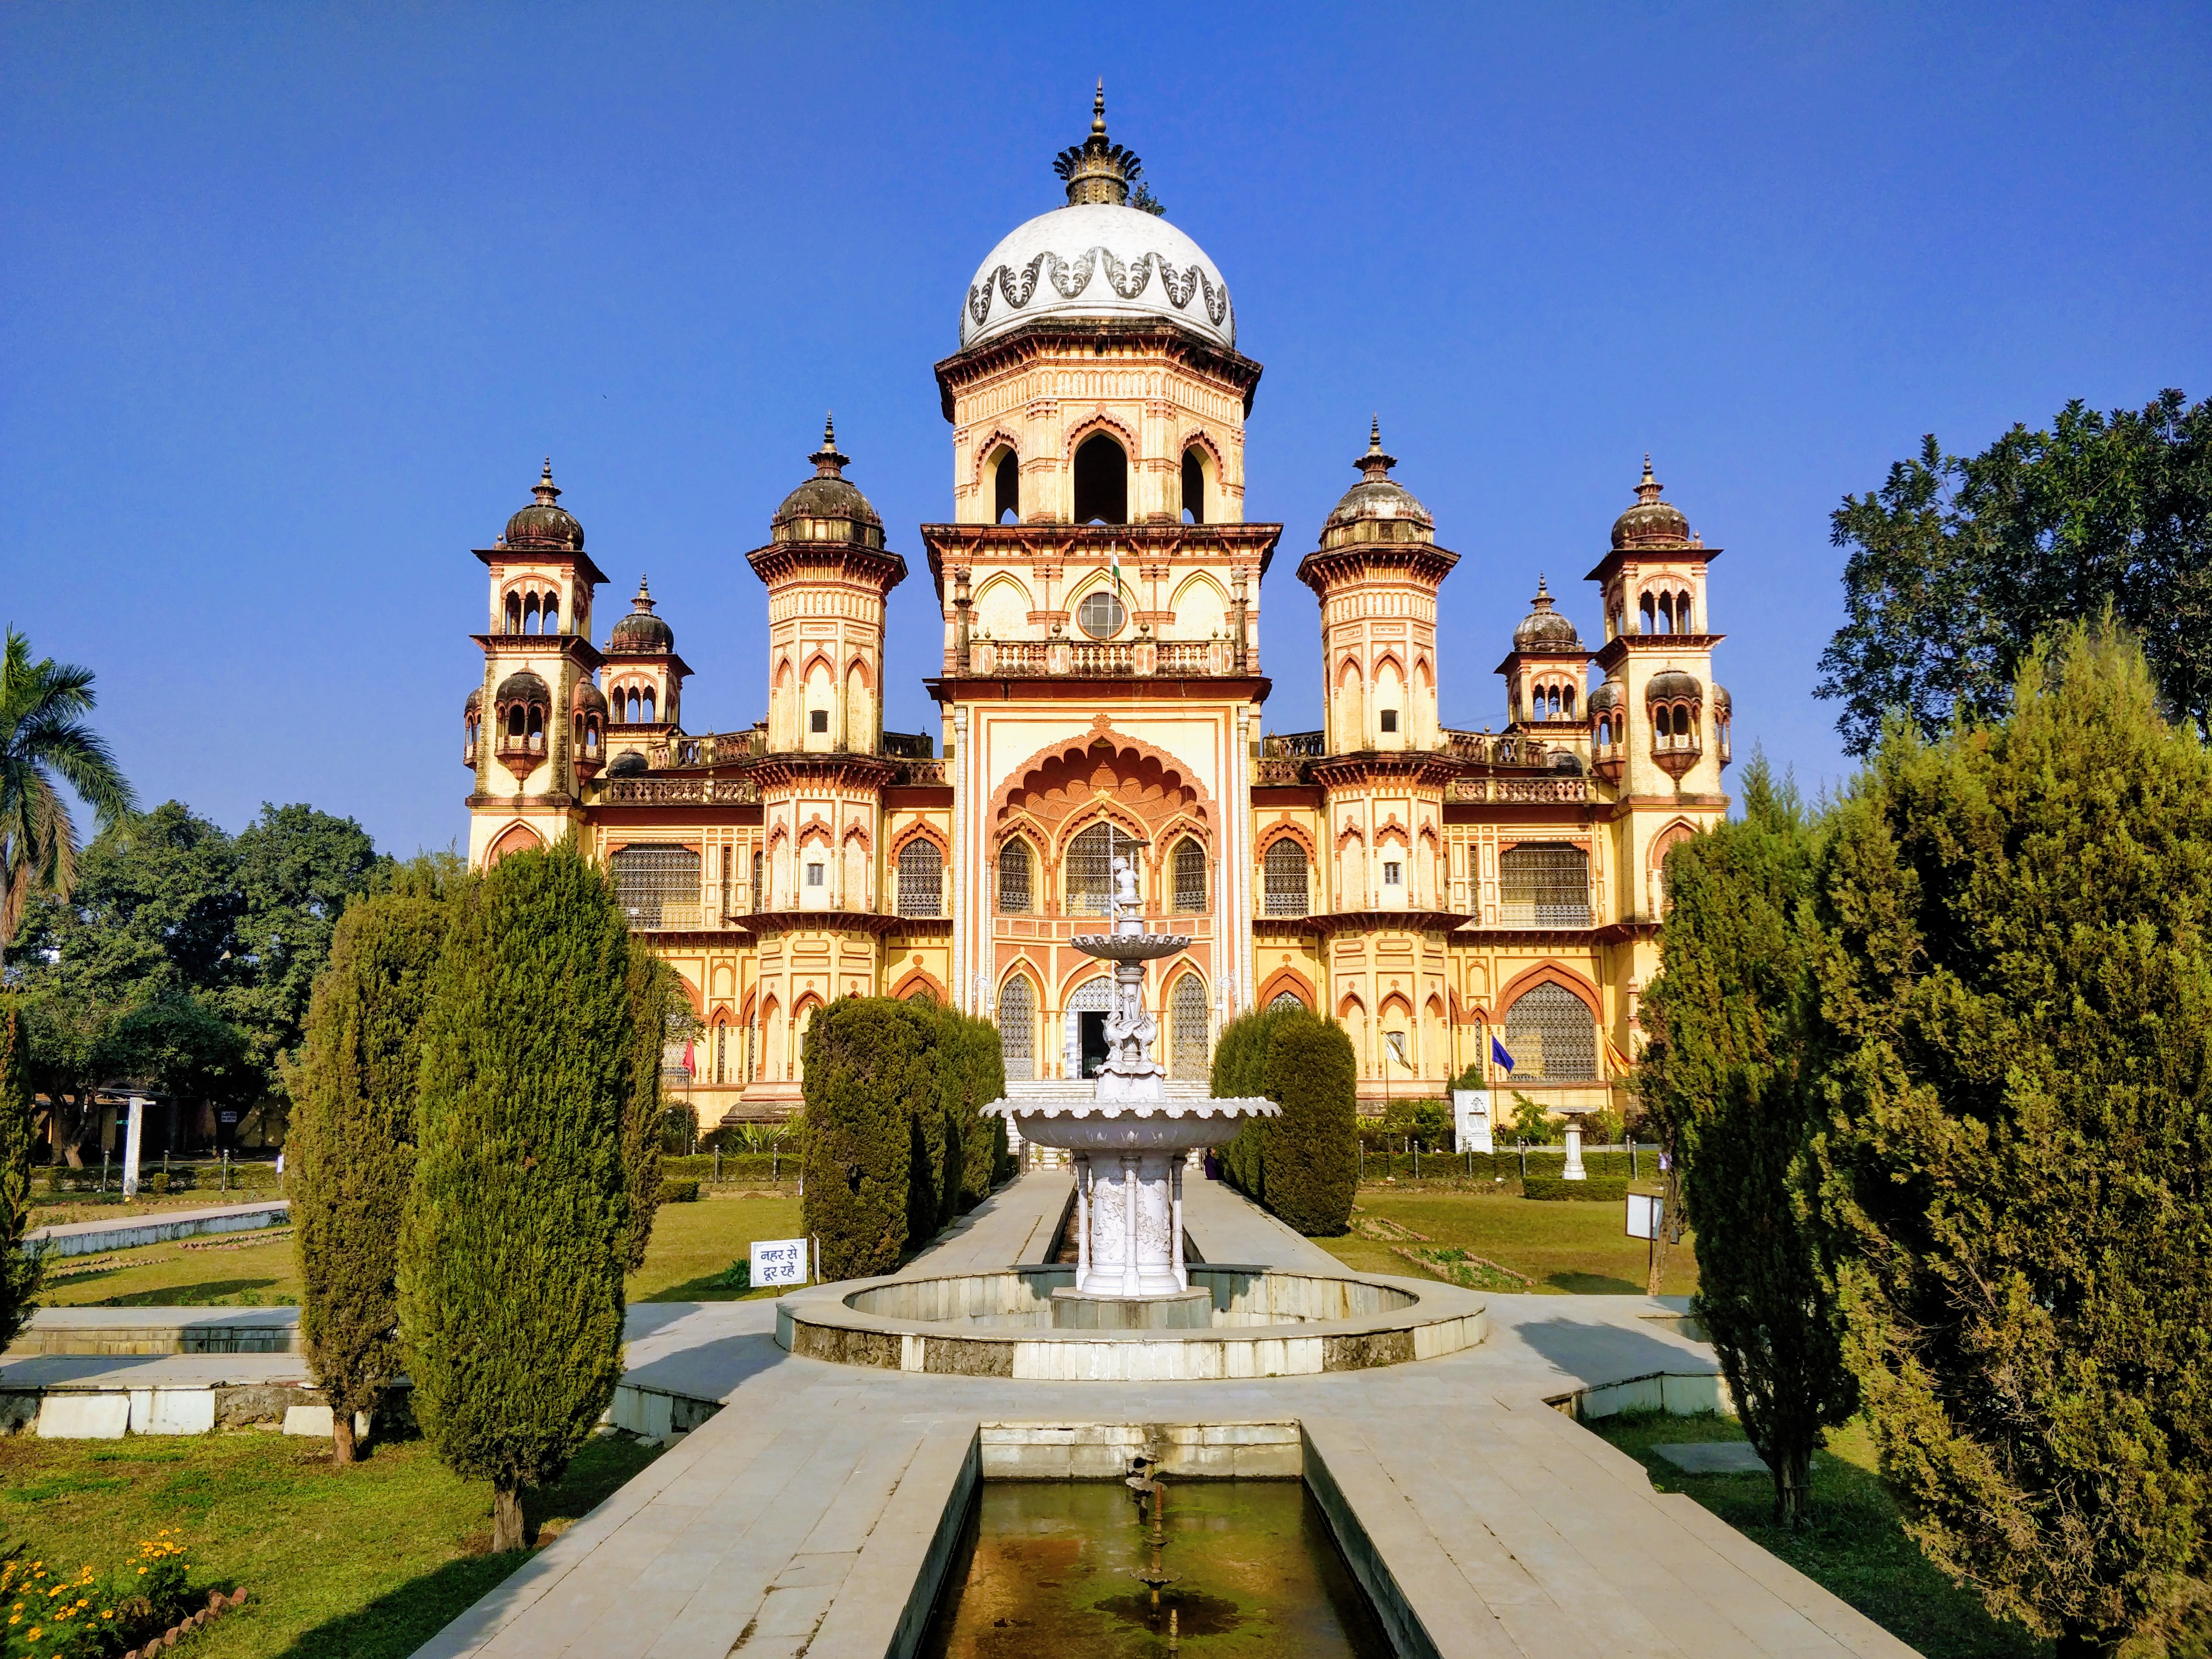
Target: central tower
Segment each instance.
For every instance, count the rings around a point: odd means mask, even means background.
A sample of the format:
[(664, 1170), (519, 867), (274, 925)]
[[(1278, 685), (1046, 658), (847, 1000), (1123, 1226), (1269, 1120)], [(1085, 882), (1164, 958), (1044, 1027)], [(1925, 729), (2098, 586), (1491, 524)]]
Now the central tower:
[(1237, 350), (1235, 308), (1218, 267), (1190, 238), (1132, 195), (1142, 162), (1107, 135), (1102, 86), (1087, 138), (1055, 159), (1066, 203), (1017, 227), (985, 258), (961, 300), (958, 351), (936, 366), (944, 412), (953, 427), (953, 521), (921, 527), (945, 617), (942, 674), (931, 686), (944, 712), (948, 773), (955, 793), (954, 994), (963, 1006), (1034, 1031), (1026, 1061), (1010, 1036), (1009, 1061), (1036, 1080), (1081, 1077), (1108, 996), (1096, 964), (1066, 946), (1071, 931), (1096, 927), (1111, 856), (1134, 863), (1146, 910), (1194, 941), (1154, 981), (1171, 1080), (1198, 1066), (1218, 1024), (1249, 1001), (1252, 914), (1248, 755), (1259, 736), (1259, 585), (1282, 527), (1244, 520), (1243, 425), (1262, 370)]

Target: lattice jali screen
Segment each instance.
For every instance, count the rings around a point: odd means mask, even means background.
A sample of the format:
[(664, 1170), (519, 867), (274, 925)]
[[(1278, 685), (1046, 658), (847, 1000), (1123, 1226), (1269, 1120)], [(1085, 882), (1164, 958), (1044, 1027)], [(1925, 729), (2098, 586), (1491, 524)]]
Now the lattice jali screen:
[(1018, 915), (1029, 913), (1032, 907), (1032, 856), (1027, 842), (1016, 837), (1003, 844), (998, 860), (998, 909), (1001, 914)]
[(902, 916), (933, 917), (939, 915), (942, 905), (942, 855), (934, 843), (919, 836), (900, 850), (896, 869), (896, 912)]
[(1596, 1025), (1587, 1004), (1557, 983), (1535, 986), (1516, 1000), (1507, 1012), (1504, 1043), (1516, 1061), (1511, 1076), (1515, 1081), (1586, 1081), (1598, 1079)]
[(1036, 1012), (1034, 989), (1028, 980), (1018, 976), (1005, 982), (998, 999), (997, 1022), (1000, 1032), (1006, 1078), (1010, 1081), (1034, 1079), (1036, 1073)]
[(1286, 836), (1279, 837), (1267, 848), (1263, 862), (1264, 912), (1267, 916), (1303, 916), (1309, 913), (1309, 869), (1304, 850), (1298, 843)]
[(1530, 927), (1576, 927), (1589, 926), (1588, 853), (1582, 848), (1554, 842), (1515, 846), (1498, 855), (1500, 925)]
[(701, 860), (699, 854), (680, 847), (631, 847), (617, 851), (611, 859), (619, 902), (632, 928), (657, 928), (665, 926), (698, 927), (701, 895)]
[(1204, 848), (1194, 839), (1185, 839), (1179, 843), (1175, 853), (1173, 905), (1176, 914), (1203, 914), (1206, 909), (1206, 860)]
[(1208, 1010), (1204, 986), (1195, 974), (1186, 974), (1177, 983), (1171, 995), (1170, 1008), (1170, 1050), (1169, 1063), (1170, 1076), (1179, 1079), (1205, 1079), (1211, 1070), (1208, 1047)]
[(1084, 830), (1070, 842), (1064, 868), (1067, 915), (1078, 916), (1111, 915), (1113, 902), (1112, 862), (1117, 856), (1136, 867), (1139, 844), (1128, 836), (1118, 834), (1110, 824), (1101, 823)]

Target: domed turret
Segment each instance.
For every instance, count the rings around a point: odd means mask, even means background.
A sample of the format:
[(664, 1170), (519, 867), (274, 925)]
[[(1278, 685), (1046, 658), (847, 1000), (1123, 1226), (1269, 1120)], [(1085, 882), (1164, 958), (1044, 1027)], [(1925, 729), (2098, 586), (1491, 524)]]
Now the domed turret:
[(473, 769), (477, 763), (481, 725), (482, 690), (480, 687), (471, 690), (465, 700), (464, 710), (465, 732), (465, 764)]
[(1118, 319), (1168, 321), (1213, 344), (1234, 349), (1237, 331), (1228, 289), (1215, 263), (1187, 235), (1158, 214), (1127, 205), (1143, 167), (1137, 155), (1107, 138), (1101, 82), (1089, 137), (1057, 157), (1054, 169), (1066, 184), (1067, 205), (1028, 221), (1005, 237), (983, 260), (968, 289), (959, 329), (963, 349), (1033, 321)]
[(633, 611), (617, 620), (611, 629), (607, 655), (659, 655), (672, 653), (674, 647), (672, 630), (667, 623), (654, 614), (654, 605), (645, 578), (641, 574), (640, 587), (635, 599)]
[(1582, 650), (1577, 631), (1571, 620), (1557, 612), (1543, 577), (1540, 575), (1539, 591), (1532, 601), (1532, 611), (1514, 630), (1513, 641), (1516, 651), (1535, 653), (1570, 653)]
[(503, 545), (512, 549), (580, 551), (585, 544), (582, 526), (574, 516), (556, 504), (562, 492), (554, 483), (548, 456), (539, 483), (533, 488), (534, 503), (518, 511), (510, 518), (502, 538)]
[(836, 451), (833, 419), (826, 419), (822, 448), (809, 457), (817, 472), (785, 498), (771, 521), (772, 542), (810, 541), (848, 542), (875, 549), (884, 546), (881, 518), (864, 495), (841, 471), (850, 459)]
[(1664, 670), (1652, 677), (1647, 686), (1647, 701), (1654, 702), (1677, 699), (1695, 701), (1703, 699), (1704, 689), (1700, 682), (1692, 675), (1679, 670)]
[(1611, 546), (1616, 550), (1685, 549), (1692, 545), (1687, 518), (1675, 506), (1662, 499), (1662, 486), (1656, 480), (1647, 453), (1642, 477), (1637, 488), (1638, 503), (1623, 513), (1612, 526)]
[(611, 778), (623, 778), (643, 775), (650, 769), (645, 755), (634, 749), (626, 749), (617, 753), (607, 768), (607, 775)]
[(1346, 492), (1324, 523), (1321, 546), (1328, 549), (1356, 543), (1380, 541), (1434, 541), (1434, 524), (1431, 514), (1410, 491), (1388, 476), (1398, 459), (1384, 453), (1379, 440), (1379, 416), (1371, 423), (1370, 449), (1352, 464), (1362, 471), (1362, 480)]
[(578, 680), (572, 698), (573, 762), (580, 784), (599, 772), (605, 760), (604, 733), (610, 716), (607, 698), (587, 678)]
[(499, 758), (520, 780), (526, 780), (545, 758), (553, 695), (545, 681), (534, 672), (524, 668), (501, 679), (494, 694), (495, 738)]

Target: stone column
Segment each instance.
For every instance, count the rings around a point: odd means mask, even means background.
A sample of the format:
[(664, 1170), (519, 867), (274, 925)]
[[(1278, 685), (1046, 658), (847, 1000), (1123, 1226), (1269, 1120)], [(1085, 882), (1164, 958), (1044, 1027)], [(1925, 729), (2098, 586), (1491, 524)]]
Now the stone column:
[(1137, 1154), (1124, 1153), (1120, 1159), (1123, 1199), (1125, 1236), (1121, 1295), (1135, 1297), (1143, 1294), (1139, 1259), (1139, 1207), (1141, 1188), (1139, 1159)]
[(125, 1152), (123, 1175), (123, 1194), (125, 1202), (134, 1199), (138, 1190), (143, 1139), (143, 1114), (146, 1103), (141, 1095), (134, 1092), (129, 1097)]
[(1171, 1265), (1178, 1291), (1186, 1291), (1190, 1287), (1184, 1256), (1183, 1225), (1183, 1169), (1185, 1158), (1171, 1156), (1168, 1163), (1171, 1193), (1170, 1212)]
[(1088, 1153), (1079, 1153), (1075, 1155), (1078, 1217), (1079, 1258), (1076, 1284), (1079, 1289), (1085, 1288), (1090, 1273), (1091, 1180), (1091, 1160)]
[(1566, 1151), (1564, 1178), (1570, 1181), (1581, 1181), (1587, 1178), (1582, 1158), (1582, 1127), (1579, 1117), (1569, 1116), (1565, 1132)]

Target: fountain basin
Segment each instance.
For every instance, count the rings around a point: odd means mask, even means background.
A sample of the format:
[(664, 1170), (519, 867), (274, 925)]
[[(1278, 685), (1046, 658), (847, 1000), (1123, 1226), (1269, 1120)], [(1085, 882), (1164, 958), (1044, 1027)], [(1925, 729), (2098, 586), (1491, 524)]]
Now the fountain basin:
[(1188, 1267), (1192, 1290), (1208, 1292), (1207, 1323), (1203, 1328), (1073, 1328), (1054, 1325), (1054, 1291), (1073, 1287), (1075, 1269), (1064, 1263), (921, 1279), (893, 1278), (810, 1287), (777, 1301), (777, 1341), (795, 1356), (909, 1372), (1068, 1381), (1227, 1380), (1362, 1370), (1440, 1357), (1480, 1344), (1486, 1335), (1486, 1307), (1480, 1295), (1443, 1284), (1372, 1275), (1302, 1273), (1243, 1264), (1194, 1263)]

